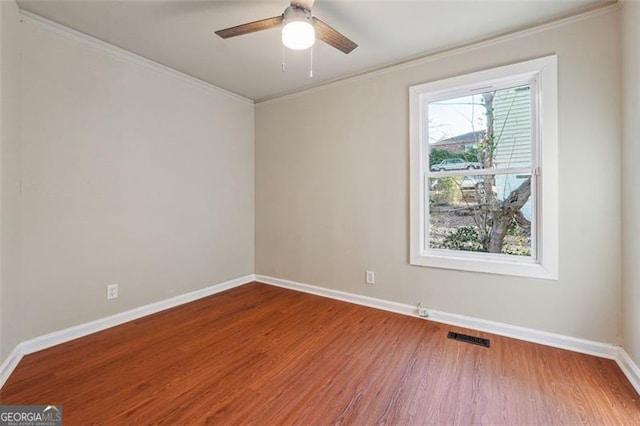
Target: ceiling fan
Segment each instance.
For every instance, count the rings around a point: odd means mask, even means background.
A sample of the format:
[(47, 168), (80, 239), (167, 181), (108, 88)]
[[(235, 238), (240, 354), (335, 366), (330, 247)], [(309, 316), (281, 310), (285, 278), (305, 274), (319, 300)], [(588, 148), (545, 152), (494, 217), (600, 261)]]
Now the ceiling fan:
[(347, 54), (356, 48), (358, 45), (331, 27), (323, 21), (313, 16), (311, 10), (315, 0), (292, 0), (290, 6), (286, 8), (282, 15), (256, 21), (216, 31), (217, 35), (224, 39), (282, 26), (282, 42), (286, 47), (296, 50), (303, 50), (311, 47), (315, 42), (316, 37), (335, 48)]

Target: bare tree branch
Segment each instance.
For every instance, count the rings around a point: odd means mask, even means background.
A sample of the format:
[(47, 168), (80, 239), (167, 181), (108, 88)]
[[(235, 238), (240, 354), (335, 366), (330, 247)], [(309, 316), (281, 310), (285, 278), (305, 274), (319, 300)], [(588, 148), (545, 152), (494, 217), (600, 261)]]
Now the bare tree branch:
[(489, 238), (488, 251), (491, 253), (501, 253), (504, 240), (508, 230), (509, 225), (520, 210), (528, 200), (531, 194), (531, 177), (529, 177), (516, 189), (511, 192), (507, 198), (500, 203), (500, 208), (492, 212), (493, 221)]

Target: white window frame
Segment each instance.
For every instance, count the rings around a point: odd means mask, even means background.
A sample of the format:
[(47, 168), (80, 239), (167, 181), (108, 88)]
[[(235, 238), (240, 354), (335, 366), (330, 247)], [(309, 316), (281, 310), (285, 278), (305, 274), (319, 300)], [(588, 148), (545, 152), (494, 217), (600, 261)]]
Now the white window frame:
[[(410, 261), (411, 265), (558, 280), (558, 155), (557, 56), (553, 55), (541, 58), (413, 86), (409, 88), (410, 102)], [(525, 80), (532, 81), (533, 115), (532, 125), (534, 144), (532, 155), (532, 178), (532, 192), (535, 196), (534, 229), (536, 234), (532, 239), (532, 257), (426, 248), (429, 207), (426, 202), (429, 189), (426, 183), (431, 172), (425, 164), (428, 147), (428, 136), (422, 122), (424, 102), (485, 92), (494, 87), (506, 87), (510, 84), (521, 84)], [(438, 176), (467, 174), (480, 175), (487, 173), (480, 169), (473, 171), (437, 172)]]

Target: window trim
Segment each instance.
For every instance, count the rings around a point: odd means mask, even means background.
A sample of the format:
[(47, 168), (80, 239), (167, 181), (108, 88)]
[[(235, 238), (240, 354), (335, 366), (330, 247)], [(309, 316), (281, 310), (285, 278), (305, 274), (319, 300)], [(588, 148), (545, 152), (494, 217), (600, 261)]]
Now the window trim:
[[(558, 156), (557, 55), (545, 57), (409, 87), (410, 107), (410, 265), (558, 280)], [(421, 116), (422, 100), (427, 97), (431, 101), (442, 98), (468, 95), (518, 82), (526, 78), (535, 78), (537, 91), (536, 102), (537, 122), (532, 123), (534, 135), (538, 140), (537, 148), (533, 150), (532, 169), (536, 172), (535, 185), (532, 189), (536, 195), (536, 211), (534, 216), (537, 223), (536, 254), (535, 259), (516, 256), (448, 250), (425, 249), (426, 227), (425, 179), (432, 172), (424, 170), (425, 147), (422, 141), (423, 132)], [(459, 171), (451, 172), (437, 172), (439, 176), (460, 175)], [(482, 170), (474, 170), (472, 174), (482, 174)]]

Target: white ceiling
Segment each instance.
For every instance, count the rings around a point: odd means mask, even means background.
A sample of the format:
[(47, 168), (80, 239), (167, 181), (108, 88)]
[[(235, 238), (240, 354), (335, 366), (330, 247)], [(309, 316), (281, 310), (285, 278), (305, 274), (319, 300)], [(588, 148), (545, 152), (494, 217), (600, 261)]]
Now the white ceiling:
[(359, 47), (347, 55), (319, 41), (313, 49), (313, 79), (309, 78), (309, 52), (286, 51), (287, 72), (281, 72), (282, 48), (279, 29), (273, 29), (224, 40), (214, 34), (215, 30), (281, 14), (289, 2), (272, 0), (196, 1), (177, 0), (165, 1), (27, 0), (20, 0), (19, 5), (24, 9), (228, 90), (258, 101), (349, 75), (475, 41), (529, 27), (610, 4), (608, 0), (509, 0), (373, 1), (317, 0), (313, 10), (314, 14), (357, 43)]

